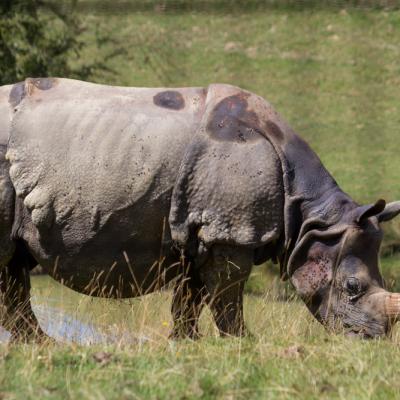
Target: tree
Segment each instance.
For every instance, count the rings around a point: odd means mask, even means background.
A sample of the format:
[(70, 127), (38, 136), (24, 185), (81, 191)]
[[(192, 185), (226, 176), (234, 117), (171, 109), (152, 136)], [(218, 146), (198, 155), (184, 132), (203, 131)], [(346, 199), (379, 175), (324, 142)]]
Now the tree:
[(54, 2), (39, 0), (0, 0), (0, 84), (11, 83), (22, 80), (29, 76), (35, 77), (48, 76), (60, 76), (84, 79), (89, 78), (96, 69), (100, 69), (101, 65), (88, 63), (75, 67), (71, 66), (71, 59), (77, 58), (84, 45), (80, 38), (81, 28), (79, 19), (75, 11), (76, 0), (72, 0), (66, 8), (64, 1), (63, 8)]

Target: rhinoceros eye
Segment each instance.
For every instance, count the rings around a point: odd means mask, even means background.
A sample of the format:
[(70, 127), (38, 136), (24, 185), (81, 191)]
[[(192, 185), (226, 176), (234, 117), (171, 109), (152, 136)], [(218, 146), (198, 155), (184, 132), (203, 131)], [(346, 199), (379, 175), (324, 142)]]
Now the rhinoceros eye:
[(353, 297), (359, 295), (362, 291), (362, 286), (360, 280), (354, 277), (349, 277), (345, 282), (345, 286), (344, 284), (345, 289), (349, 295), (349, 296)]

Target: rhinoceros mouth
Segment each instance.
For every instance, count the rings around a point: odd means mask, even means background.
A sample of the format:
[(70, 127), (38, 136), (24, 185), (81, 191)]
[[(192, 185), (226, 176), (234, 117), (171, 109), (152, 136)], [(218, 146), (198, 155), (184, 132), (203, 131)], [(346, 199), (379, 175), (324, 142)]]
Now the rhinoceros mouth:
[(359, 330), (352, 329), (345, 332), (345, 336), (350, 338), (365, 339), (372, 339), (377, 338), (382, 336), (382, 334), (378, 335), (373, 335), (367, 332), (360, 330)]
[(389, 331), (387, 323), (379, 322), (375, 320), (366, 321), (365, 319), (352, 319), (345, 318), (343, 321), (343, 328), (345, 336), (350, 337), (356, 337), (364, 339), (375, 339), (381, 337), (387, 336)]

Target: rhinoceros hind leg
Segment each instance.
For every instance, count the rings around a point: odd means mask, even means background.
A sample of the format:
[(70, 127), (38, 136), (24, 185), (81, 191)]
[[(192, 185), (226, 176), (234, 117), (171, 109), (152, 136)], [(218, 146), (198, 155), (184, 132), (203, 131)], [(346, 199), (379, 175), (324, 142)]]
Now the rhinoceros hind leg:
[(212, 250), (213, 255), (212, 259), (200, 269), (202, 279), (210, 295), (210, 300), (209, 304), (216, 324), (219, 330), (221, 336), (243, 336), (249, 334), (244, 324), (243, 309), (243, 294), (244, 286), (250, 274), (253, 262), (253, 251), (250, 249), (232, 246), (215, 245)]
[(35, 264), (32, 257), (22, 242), (17, 242), (15, 251), (13, 256), (6, 266), (0, 267), (0, 288), (1, 302), (3, 309), (0, 313), (1, 325), (10, 332), (12, 341), (19, 340), (42, 339), (46, 336), (42, 330), (32, 310), (30, 300), (30, 280), (29, 271)]
[(207, 292), (203, 284), (192, 267), (192, 265), (187, 265), (185, 268), (186, 270), (176, 282), (174, 289), (171, 311), (173, 320), (173, 328), (169, 338), (174, 339), (189, 338), (194, 340), (200, 337), (198, 326), (198, 321), (202, 310), (207, 300)]

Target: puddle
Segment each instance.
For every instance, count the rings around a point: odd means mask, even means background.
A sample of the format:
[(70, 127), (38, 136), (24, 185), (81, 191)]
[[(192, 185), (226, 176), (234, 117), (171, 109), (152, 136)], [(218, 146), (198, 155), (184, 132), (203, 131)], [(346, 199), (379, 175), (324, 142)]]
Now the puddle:
[(0, 327), (0, 343), (4, 343), (8, 342), (10, 335), (4, 328)]
[[(95, 324), (84, 322), (77, 318), (69, 314), (64, 310), (58, 307), (43, 305), (45, 303), (51, 303), (51, 299), (43, 299), (35, 297), (32, 300), (32, 307), (42, 329), (51, 337), (60, 342), (75, 343), (82, 345), (107, 344), (138, 344), (149, 341), (149, 338), (144, 336), (135, 336), (129, 332), (120, 330), (116, 328), (114, 334), (111, 327), (102, 327)], [(6, 330), (0, 327), (0, 343), (8, 342), (10, 335)]]
[[(49, 277), (45, 276), (31, 276), (32, 292), (31, 301), (32, 307), (41, 327), (49, 336), (62, 343), (75, 343), (81, 345), (110, 344), (135, 345), (155, 340), (161, 337), (166, 338), (170, 329), (169, 323), (170, 313), (170, 300), (169, 293), (158, 292), (146, 297), (120, 300), (90, 297), (78, 293), (58, 283)], [(8, 342), (10, 334), (0, 327), (0, 343)]]

